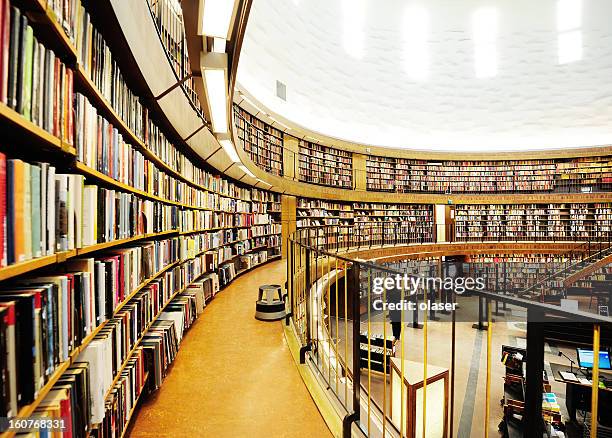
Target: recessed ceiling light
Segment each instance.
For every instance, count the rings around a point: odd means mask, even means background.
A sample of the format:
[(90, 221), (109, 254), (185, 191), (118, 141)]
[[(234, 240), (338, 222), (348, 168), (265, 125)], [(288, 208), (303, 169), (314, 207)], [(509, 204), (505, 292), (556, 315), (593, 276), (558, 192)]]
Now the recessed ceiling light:
[(559, 34), (558, 41), (558, 60), (559, 64), (565, 64), (582, 60), (583, 55), (582, 50), (583, 45), (582, 38), (582, 31), (576, 30), (577, 31), (566, 32)]
[(219, 141), (222, 147), (231, 160), (235, 163), (240, 163), (241, 161), (237, 153), (234, 145), (232, 141), (228, 139), (224, 139)]
[(430, 33), (429, 13), (423, 6), (411, 5), (406, 8), (404, 19), (403, 33), (405, 48), (405, 56), (404, 63), (405, 69), (411, 80), (425, 80), (429, 75), (430, 54), (428, 45), (429, 31)]
[(248, 175), (254, 178), (256, 178), (256, 177), (247, 167), (243, 165), (239, 165), (238, 167), (244, 172)]
[(229, 35), (232, 17), (234, 12), (235, 4), (235, 0), (204, 0), (204, 3), (202, 13), (202, 34), (208, 36), (229, 39)]
[(488, 78), (496, 76), (498, 71), (497, 60), (497, 49), (496, 45), (498, 29), (498, 15), (496, 9), (487, 7), (477, 10), (473, 15), (473, 30), (474, 52), (475, 72), (476, 78)]
[(557, 5), (557, 30), (561, 32), (565, 31), (574, 30), (581, 27), (582, 21), (582, 0), (558, 0)]
[(349, 56), (359, 59), (363, 57), (363, 46), (364, 32), (363, 27), (365, 15), (365, 0), (343, 0), (343, 43), (344, 49)]

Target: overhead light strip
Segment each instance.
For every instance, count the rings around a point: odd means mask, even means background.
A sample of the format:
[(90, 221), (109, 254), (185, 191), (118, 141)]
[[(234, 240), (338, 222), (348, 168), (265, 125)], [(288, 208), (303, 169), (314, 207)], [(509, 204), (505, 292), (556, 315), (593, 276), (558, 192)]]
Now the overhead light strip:
[(201, 34), (206, 36), (229, 39), (230, 28), (236, 5), (236, 0), (199, 0), (204, 3), (200, 10), (202, 15), (201, 30)]
[(232, 162), (236, 163), (240, 163), (241, 161), (238, 155), (234, 145), (232, 141), (227, 139), (224, 139), (219, 141), (224, 150), (232, 161)]

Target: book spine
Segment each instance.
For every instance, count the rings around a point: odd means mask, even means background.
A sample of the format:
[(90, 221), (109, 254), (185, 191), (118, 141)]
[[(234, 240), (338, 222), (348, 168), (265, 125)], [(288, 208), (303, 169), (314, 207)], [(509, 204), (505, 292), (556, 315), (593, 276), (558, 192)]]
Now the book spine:
[(35, 41), (32, 27), (28, 25), (25, 32), (24, 43), (24, 48), (23, 81), (21, 85), (23, 95), (22, 96), (22, 105), (21, 112), (27, 120), (32, 120), (32, 97), (33, 75), (33, 65), (34, 47)]
[(42, 256), (41, 245), (41, 207), (40, 203), (41, 199), (41, 168), (37, 165), (30, 165), (30, 184), (31, 204), (31, 208), (30, 212), (31, 216), (31, 251), (32, 257), (38, 258)]
[(11, 5), (10, 22), (10, 29), (9, 50), (7, 80), (7, 102), (8, 106), (15, 110), (17, 109), (17, 96), (19, 79), (19, 61), (20, 43), (21, 14), (19, 9)]
[(10, 47), (11, 17), (11, 6), (9, 0), (0, 0), (0, 6), (1, 10), (0, 17), (0, 34), (1, 38), (0, 57), (0, 101), (5, 104), (8, 104), (9, 71)]
[(6, 216), (7, 210), (7, 180), (6, 157), (4, 153), (0, 153), (0, 267), (4, 267), (8, 264), (7, 255), (7, 220)]

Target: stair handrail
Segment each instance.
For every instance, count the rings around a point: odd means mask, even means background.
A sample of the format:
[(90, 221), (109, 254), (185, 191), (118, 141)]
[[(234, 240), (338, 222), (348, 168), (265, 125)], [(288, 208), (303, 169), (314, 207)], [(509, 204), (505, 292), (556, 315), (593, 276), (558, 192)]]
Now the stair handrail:
[[(575, 246), (566, 253), (566, 260), (563, 264), (562, 268), (550, 273), (554, 264), (552, 259), (546, 263), (543, 274), (537, 277), (545, 277), (542, 279), (538, 278), (534, 284), (521, 291), (519, 295), (525, 295), (540, 287), (542, 287), (553, 278), (567, 271), (573, 267), (579, 264), (589, 260), (596, 256), (600, 255), (604, 251), (611, 249), (610, 235), (608, 233), (608, 241), (598, 240), (594, 242), (590, 239)], [(573, 263), (571, 263), (579, 257), (579, 260)], [(542, 288), (542, 301), (544, 292)], [(597, 247), (598, 251), (594, 251)], [(585, 258), (585, 252), (587, 255)]]

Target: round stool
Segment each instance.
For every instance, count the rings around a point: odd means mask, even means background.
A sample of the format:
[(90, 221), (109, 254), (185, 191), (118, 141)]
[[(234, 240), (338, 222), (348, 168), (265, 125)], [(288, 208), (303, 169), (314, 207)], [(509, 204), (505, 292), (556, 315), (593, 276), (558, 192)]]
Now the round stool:
[(259, 287), (258, 299), (256, 302), (256, 307), (255, 318), (264, 321), (273, 321), (282, 319), (286, 316), (285, 303), (283, 299), (281, 286), (276, 284), (267, 284)]

